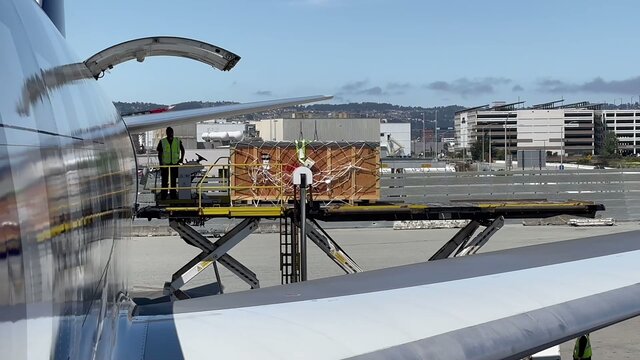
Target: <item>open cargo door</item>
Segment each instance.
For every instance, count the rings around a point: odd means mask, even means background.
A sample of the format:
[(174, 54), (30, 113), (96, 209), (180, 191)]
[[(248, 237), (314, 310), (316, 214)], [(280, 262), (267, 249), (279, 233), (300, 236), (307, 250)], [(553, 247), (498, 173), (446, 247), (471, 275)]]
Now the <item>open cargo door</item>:
[(127, 41), (110, 47), (99, 52), (87, 59), (84, 63), (89, 69), (96, 80), (102, 77), (105, 70), (111, 69), (116, 65), (134, 59), (141, 63), (146, 57), (153, 56), (169, 56), (189, 58), (209, 65), (223, 71), (231, 70), (240, 59), (238, 55), (216, 46), (204, 42), (191, 39), (176, 37), (148, 37)]

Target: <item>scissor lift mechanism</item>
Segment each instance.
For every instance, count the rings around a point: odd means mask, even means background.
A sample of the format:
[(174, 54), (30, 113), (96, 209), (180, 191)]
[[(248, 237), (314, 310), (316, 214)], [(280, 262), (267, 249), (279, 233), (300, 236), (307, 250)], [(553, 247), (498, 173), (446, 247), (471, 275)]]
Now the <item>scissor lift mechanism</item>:
[(177, 220), (170, 220), (170, 225), (181, 237), (185, 242), (202, 250), (202, 252), (195, 257), (176, 272), (174, 273), (170, 282), (165, 283), (164, 290), (165, 295), (170, 295), (178, 299), (185, 299), (189, 296), (181, 290), (182, 287), (209, 266), (213, 264), (219, 286), (221, 290), (222, 288), (216, 263), (217, 261), (237, 276), (248, 284), (252, 289), (260, 287), (256, 274), (243, 265), (237, 260), (232, 257), (227, 252), (254, 231), (257, 227), (260, 220), (256, 218), (247, 218), (234, 227), (234, 228), (216, 241), (212, 242), (184, 222)]
[[(213, 266), (218, 284), (222, 293), (222, 286), (217, 267), (218, 262), (249, 285), (251, 289), (259, 288), (260, 284), (256, 274), (227, 253), (256, 229), (259, 223), (260, 218), (246, 218), (214, 243), (183, 221), (174, 219), (170, 220), (170, 225), (181, 237), (188, 244), (199, 248), (203, 251), (174, 273), (170, 282), (165, 283), (164, 293), (175, 299), (186, 299), (190, 297), (181, 288), (209, 266)], [(494, 220), (473, 220), (455, 234), (447, 243), (427, 260), (431, 261), (460, 256), (476, 254), (504, 224), (504, 218), (501, 216)], [(307, 237), (348, 275), (364, 271), (347, 253), (313, 218), (307, 221), (306, 231)], [(287, 254), (289, 259), (295, 259), (293, 266), (299, 266), (298, 262), (300, 258), (299, 250), (281, 250), (281, 252), (291, 251), (291, 254)], [(300, 272), (293, 272), (287, 279), (283, 278), (282, 283), (296, 282), (300, 281)], [(485, 226), (484, 230), (471, 239), (480, 226)]]
[[(504, 218), (521, 218), (546, 217), (562, 214), (568, 214), (594, 217), (597, 211), (604, 210), (604, 206), (587, 202), (572, 201), (562, 202), (548, 202), (537, 200), (529, 202), (499, 201), (448, 205), (392, 204), (328, 206), (323, 207), (316, 204), (302, 205), (300, 199), (308, 199), (299, 185), (301, 195), (295, 199), (296, 207), (286, 203), (268, 206), (240, 206), (232, 204), (226, 206), (204, 205), (199, 206), (174, 204), (170, 206), (152, 206), (139, 210), (138, 218), (168, 218), (170, 225), (186, 243), (199, 248), (201, 252), (176, 272), (164, 287), (164, 293), (175, 299), (185, 299), (189, 297), (181, 288), (206, 268), (213, 266), (220, 293), (222, 289), (217, 263), (221, 264), (249, 285), (252, 289), (261, 287), (256, 274), (228, 254), (230, 250), (254, 231), (262, 218), (280, 219), (280, 263), (282, 284), (306, 280), (306, 239), (310, 240), (347, 274), (364, 271), (318, 223), (317, 220), (328, 222), (392, 220), (471, 220), (468, 224), (460, 230), (432, 256), (427, 260), (431, 261), (477, 253), (504, 224)], [(204, 224), (208, 219), (219, 217), (244, 219), (230, 231), (213, 243), (188, 224)], [(481, 225), (486, 228), (473, 237)], [(192, 177), (184, 178), (191, 182)]]
[[(443, 259), (449, 257), (454, 253), (454, 257), (475, 254), (483, 246), (488, 242), (489, 238), (495, 234), (504, 224), (504, 216), (498, 218), (490, 221), (480, 221), (472, 220), (460, 230), (442, 247), (428, 260), (430, 261)], [(486, 228), (470, 241), (472, 235), (476, 232), (480, 225), (484, 225)]]

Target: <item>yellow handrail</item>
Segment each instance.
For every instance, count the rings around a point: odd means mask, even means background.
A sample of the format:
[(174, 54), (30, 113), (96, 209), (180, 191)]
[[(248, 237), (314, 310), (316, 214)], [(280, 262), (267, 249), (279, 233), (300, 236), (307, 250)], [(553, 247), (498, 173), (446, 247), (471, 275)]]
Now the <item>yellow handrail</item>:
[[(169, 187), (155, 187), (149, 188), (153, 191), (190, 190), (195, 190), (197, 195), (197, 205), (199, 209), (203, 208), (202, 200), (204, 191), (227, 191), (231, 200), (233, 196), (232, 192), (235, 191), (261, 189), (275, 189), (277, 192), (277, 202), (282, 205), (286, 202), (285, 195), (285, 184), (282, 171), (283, 164), (273, 163), (266, 164), (258, 163), (248, 164), (244, 163), (242, 164), (223, 164), (203, 165), (195, 164), (173, 165), (160, 165), (156, 168), (175, 168), (204, 167), (202, 177), (197, 182), (188, 187), (172, 186), (169, 180)], [(250, 168), (263, 169), (274, 177), (271, 181), (275, 185), (240, 185), (230, 186), (230, 180), (238, 168)], [(220, 180), (221, 185), (207, 185), (207, 180), (216, 177), (211, 175), (212, 169), (217, 169), (226, 170)], [(230, 200), (229, 206), (234, 206), (233, 201)]]

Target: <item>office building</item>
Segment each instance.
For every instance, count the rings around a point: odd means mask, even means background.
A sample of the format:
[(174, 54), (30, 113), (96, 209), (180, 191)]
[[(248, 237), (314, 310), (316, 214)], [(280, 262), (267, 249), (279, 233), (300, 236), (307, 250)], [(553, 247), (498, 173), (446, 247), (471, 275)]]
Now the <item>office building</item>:
[(624, 155), (628, 155), (632, 154), (636, 155), (640, 154), (640, 112), (639, 108), (634, 110), (606, 110), (602, 111), (602, 116), (605, 131), (613, 131), (616, 135), (618, 139), (619, 149)]
[(468, 152), (474, 142), (484, 138), (489, 139), (491, 145), (504, 150), (509, 154), (514, 154), (519, 150), (541, 150), (562, 156), (581, 156), (595, 153), (596, 137), (595, 131), (597, 122), (601, 121), (601, 112), (598, 105), (585, 102), (560, 106), (561, 100), (548, 103), (535, 105), (528, 108), (524, 108), (524, 102), (510, 103), (496, 103), (465, 109), (456, 113), (454, 122), (455, 126), (457, 150)]

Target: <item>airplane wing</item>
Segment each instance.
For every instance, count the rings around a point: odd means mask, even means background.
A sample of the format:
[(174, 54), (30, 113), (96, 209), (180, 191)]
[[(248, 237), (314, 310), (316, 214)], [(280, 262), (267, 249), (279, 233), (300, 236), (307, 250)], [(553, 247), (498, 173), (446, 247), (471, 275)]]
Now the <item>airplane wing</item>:
[(317, 95), (319, 96), (313, 96), (273, 100), (240, 104), (227, 105), (205, 108), (149, 114), (127, 117), (123, 118), (127, 127), (131, 133), (138, 133), (161, 128), (166, 126), (190, 124), (212, 119), (242, 115), (298, 105), (330, 99), (333, 97), (329, 96)]
[(624, 233), (539, 245), (417, 264), (242, 292), (136, 307), (126, 320), (130, 331), (116, 347), (117, 357), (163, 357), (196, 359), (211, 356), (226, 358), (344, 358), (517, 359), (568, 340), (640, 314), (640, 231)]

